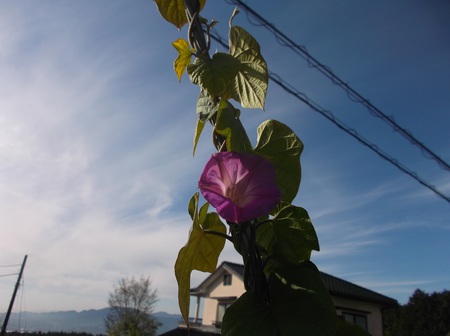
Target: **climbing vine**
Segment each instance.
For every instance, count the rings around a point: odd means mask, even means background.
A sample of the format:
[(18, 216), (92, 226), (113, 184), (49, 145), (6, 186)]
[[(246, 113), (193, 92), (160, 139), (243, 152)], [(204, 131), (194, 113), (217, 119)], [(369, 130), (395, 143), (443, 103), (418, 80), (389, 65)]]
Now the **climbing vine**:
[(155, 0), (159, 13), (179, 30), (187, 24), (187, 39), (180, 38), (172, 43), (179, 55), (174, 62), (174, 69), (179, 81), (186, 72), (192, 83), (199, 87), (196, 108), (197, 123), (195, 128), (193, 150), (194, 155), (204, 127), (209, 124), (212, 128), (214, 152), (199, 175), (198, 190), (189, 201), (188, 209), (192, 222), (188, 242), (179, 252), (175, 265), (175, 273), (179, 288), (178, 293), (179, 306), (185, 322), (189, 327), (190, 277), (193, 270), (213, 273), (216, 269), (219, 256), (227, 240), (243, 258), (245, 293), (226, 310), (222, 325), (222, 336), (250, 335), (359, 335), (359, 331), (338, 321), (333, 302), (320, 278), (318, 269), (310, 260), (312, 250), (319, 251), (319, 242), (307, 210), (292, 203), (299, 189), (301, 178), (300, 156), (303, 149), (303, 143), (288, 126), (275, 120), (264, 121), (256, 130), (256, 143), (254, 147), (240, 119), (240, 111), (235, 105), (250, 109), (264, 109), (268, 83), (268, 67), (261, 53), (259, 43), (243, 28), (233, 24), (237, 9), (232, 13), (229, 23), (229, 51), (210, 54), (210, 30), (216, 23), (199, 16), (207, 0)]

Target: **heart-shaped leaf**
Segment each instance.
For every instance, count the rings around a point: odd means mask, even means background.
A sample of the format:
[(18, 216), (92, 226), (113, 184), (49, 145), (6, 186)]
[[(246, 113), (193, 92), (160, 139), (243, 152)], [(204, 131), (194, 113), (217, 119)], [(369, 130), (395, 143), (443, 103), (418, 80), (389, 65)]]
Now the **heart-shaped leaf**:
[(216, 213), (207, 213), (208, 203), (203, 206), (198, 213), (198, 205), (199, 193), (197, 192), (190, 200), (188, 209), (192, 219), (193, 223), (187, 244), (180, 250), (175, 265), (175, 273), (178, 284), (178, 298), (180, 310), (187, 325), (189, 325), (190, 284), (190, 274), (194, 270), (213, 273), (217, 267), (218, 258), (225, 244), (225, 238), (215, 235), (206, 233), (205, 229), (218, 232), (225, 234), (227, 230)]
[[(187, 19), (185, 9), (184, 0), (154, 0), (160, 13), (163, 17), (165, 19), (169, 22), (173, 24), (179, 29), (180, 29), (187, 23)], [(200, 12), (204, 6), (207, 0), (200, 0)]]
[(190, 64), (187, 68), (190, 78), (193, 83), (198, 85), (212, 97), (220, 97), (223, 99), (228, 99), (228, 92), (230, 92), (231, 85), (235, 78), (239, 70), (240, 63), (237, 59), (230, 55), (225, 53), (215, 53), (212, 58), (210, 58), (203, 55), (196, 58), (193, 64)]
[(277, 207), (276, 213), (270, 224), (273, 228), (277, 243), (274, 249), (274, 253), (290, 263), (298, 263), (305, 260), (310, 260), (311, 252), (313, 250), (319, 251), (319, 245), (317, 236), (306, 209), (299, 207), (284, 203), (281, 206)]
[(213, 101), (211, 98), (205, 91), (201, 90), (198, 96), (196, 109), (196, 113), (199, 115), (199, 119), (204, 122), (208, 121), (218, 110), (219, 106), (219, 104)]
[(215, 131), (226, 138), (227, 150), (242, 153), (249, 153), (252, 151), (252, 147), (250, 141), (246, 132), (239, 118), (240, 111), (236, 109), (226, 100), (222, 100), (219, 105), (216, 123), (215, 127)]
[(277, 268), (271, 275), (268, 282), (270, 299), (266, 305), (259, 296), (246, 292), (233, 304), (227, 309), (223, 319), (222, 330), (222, 336), (242, 336), (255, 335), (262, 336), (285, 335), (306, 335), (323, 336), (336, 335), (336, 314), (333, 302), (328, 292), (320, 278), (319, 272), (313, 263), (307, 262), (297, 266), (286, 266)]
[(287, 126), (280, 122), (273, 120), (267, 120), (258, 127), (258, 135), (257, 146), (254, 148), (256, 153), (264, 156), (272, 162), (275, 167), (277, 178), (277, 184), (282, 193), (282, 201), (290, 204), (297, 194), (299, 188), (301, 177), (300, 155), (303, 149), (303, 144), (293, 131)]
[(268, 70), (267, 65), (260, 52), (260, 47), (258, 43), (249, 33), (239, 26), (234, 26), (230, 28), (229, 38), (230, 54), (236, 58), (240, 63), (239, 71), (235, 79), (232, 88), (232, 98), (241, 103), (244, 108), (259, 108), (264, 109), (265, 100), (268, 84)]

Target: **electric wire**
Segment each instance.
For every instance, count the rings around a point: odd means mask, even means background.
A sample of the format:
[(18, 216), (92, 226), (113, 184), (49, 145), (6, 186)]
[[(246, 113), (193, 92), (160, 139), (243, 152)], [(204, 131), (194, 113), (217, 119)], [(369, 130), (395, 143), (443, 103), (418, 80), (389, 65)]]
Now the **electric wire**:
[[(437, 195), (449, 203), (450, 203), (450, 197), (445, 195), (432, 185), (420, 177), (414, 172), (410, 170), (396, 159), (380, 149), (377, 145), (371, 142), (359, 134), (356, 130), (351, 128), (334, 116), (333, 113), (323, 108), (318, 104), (309, 98), (306, 94), (302, 93), (294, 87), (285, 81), (279, 76), (273, 72), (269, 72), (269, 78), (286, 92), (295, 97), (310, 107), (314, 111), (322, 115), (340, 129), (354, 138), (359, 142), (374, 152), (383, 159), (387, 161), (399, 169), (399, 170), (408, 175), (425, 187), (432, 191)], [(210, 33), (212, 38), (225, 48), (228, 48), (228, 44), (215, 30), (211, 30)]]
[[(279, 44), (290, 49), (295, 53), (305, 59), (309, 67), (316, 69), (331, 80), (332, 83), (338, 86), (346, 92), (349, 99), (354, 102), (361, 104), (374, 116), (380, 119), (390, 126), (395, 131), (405, 138), (413, 145), (420, 149), (424, 157), (434, 161), (444, 170), (450, 171), (450, 164), (445, 161), (438, 155), (430, 149), (422, 142), (417, 139), (412, 133), (397, 123), (392, 116), (388, 116), (375, 106), (336, 75), (333, 72), (330, 67), (323, 64), (311, 55), (304, 46), (300, 46), (270, 23), (259, 14), (246, 4), (240, 0), (225, 0), (227, 3), (237, 5), (243, 8), (246, 13), (250, 23), (255, 26), (264, 27), (272, 33)], [(252, 21), (251, 17), (255, 18), (259, 23)]]
[(6, 277), (20, 274), (17, 272), (18, 273), (5, 274), (1, 274), (0, 277)]
[[(12, 265), (0, 265), (0, 268), (8, 268), (19, 267), (22, 265), (20, 264), (14, 264)], [(14, 272), (16, 273), (0, 274), (0, 277), (5, 277), (17, 275), (20, 273), (18, 272)]]

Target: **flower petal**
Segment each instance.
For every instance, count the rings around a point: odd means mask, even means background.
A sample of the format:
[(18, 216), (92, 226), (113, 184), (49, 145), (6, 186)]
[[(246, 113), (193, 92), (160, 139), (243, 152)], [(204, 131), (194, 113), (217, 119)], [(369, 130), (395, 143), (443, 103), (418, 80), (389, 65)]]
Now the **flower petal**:
[(215, 207), (218, 214), (226, 220), (236, 223), (248, 221), (264, 215), (268, 215), (281, 198), (281, 193), (276, 184), (276, 176), (274, 168), (272, 164), (262, 156), (257, 155), (232, 152), (221, 152), (212, 155), (205, 167), (198, 184), (203, 196), (211, 205)]

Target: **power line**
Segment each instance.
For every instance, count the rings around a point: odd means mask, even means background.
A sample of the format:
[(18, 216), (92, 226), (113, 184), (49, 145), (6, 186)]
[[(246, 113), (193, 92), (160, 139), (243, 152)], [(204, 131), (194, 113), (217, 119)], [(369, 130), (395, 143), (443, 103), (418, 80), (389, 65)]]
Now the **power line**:
[(18, 273), (13, 273), (9, 274), (4, 274), (0, 275), (0, 277), (6, 277), (20, 274)]
[(273, 34), (280, 45), (284, 46), (290, 49), (307, 61), (308, 66), (316, 69), (331, 80), (333, 84), (337, 85), (345, 91), (350, 99), (354, 102), (359, 103), (366, 107), (369, 112), (374, 116), (379, 118), (391, 127), (402, 136), (408, 140), (412, 144), (420, 149), (425, 158), (434, 160), (442, 169), (450, 171), (450, 164), (446, 162), (439, 156), (430, 149), (422, 142), (417, 139), (412, 133), (397, 123), (393, 117), (388, 116), (370, 102), (337, 76), (333, 72), (329, 67), (321, 63), (308, 52), (306, 48), (295, 43), (287, 36), (270, 23), (250, 7), (240, 0), (226, 0), (228, 3), (242, 6), (248, 16), (252, 16), (258, 20), (261, 24), (256, 24), (249, 19), (250, 23), (257, 26), (263, 26)]
[[(438, 190), (433, 186), (402, 164), (397, 160), (382, 150), (375, 144), (371, 142), (359, 134), (356, 130), (351, 128), (334, 116), (330, 111), (326, 110), (305, 95), (289, 84), (276, 74), (272, 72), (269, 72), (269, 78), (279, 86), (286, 92), (292, 95), (326, 118), (339, 128), (373, 151), (382, 158), (395, 166), (404, 173), (408, 175), (443, 199), (450, 203), (450, 198)], [(211, 37), (225, 48), (229, 48), (227, 44), (215, 31), (211, 31)]]

